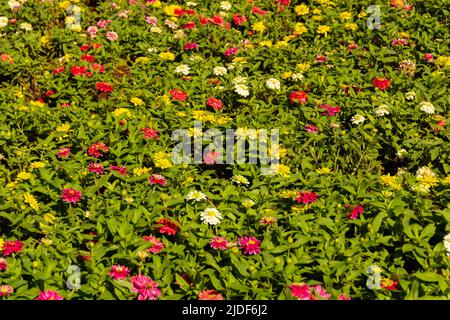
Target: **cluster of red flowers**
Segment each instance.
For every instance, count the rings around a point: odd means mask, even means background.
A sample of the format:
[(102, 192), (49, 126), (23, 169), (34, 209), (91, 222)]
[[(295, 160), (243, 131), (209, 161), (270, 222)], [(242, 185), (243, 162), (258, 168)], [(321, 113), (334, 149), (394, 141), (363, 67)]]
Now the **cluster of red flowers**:
[(214, 109), (218, 110), (222, 109), (222, 101), (219, 99), (213, 98), (211, 97), (207, 99), (207, 103), (206, 104)]
[(297, 203), (307, 204), (315, 202), (318, 198), (318, 195), (314, 192), (299, 192), (297, 197), (296, 199)]
[(96, 89), (102, 92), (104, 92), (109, 93), (113, 91), (113, 89), (112, 85), (106, 82), (97, 82), (96, 85)]
[(372, 85), (377, 88), (383, 91), (388, 89), (389, 88), (391, 84), (390, 80), (383, 78), (381, 78), (377, 77), (372, 80)]

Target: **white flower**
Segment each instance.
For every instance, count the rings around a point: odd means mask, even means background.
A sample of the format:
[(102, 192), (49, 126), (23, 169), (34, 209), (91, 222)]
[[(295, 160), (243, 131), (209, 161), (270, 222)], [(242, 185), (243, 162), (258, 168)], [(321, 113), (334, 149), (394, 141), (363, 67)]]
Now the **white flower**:
[(435, 112), (435, 108), (432, 103), (423, 101), (423, 102), (420, 103), (420, 110), (428, 114), (433, 114)]
[(9, 21), (7, 17), (2, 16), (1, 18), (0, 16), (0, 28), (6, 27), (8, 23), (8, 21)]
[(237, 85), (240, 84), (246, 84), (247, 82), (247, 78), (245, 77), (239, 76), (233, 79), (233, 84)]
[(232, 5), (228, 2), (226, 1), (222, 1), (220, 4), (220, 8), (223, 10), (227, 11), (231, 9)]
[(419, 168), (416, 173), (416, 177), (419, 179), (426, 179), (427, 177), (431, 177), (435, 178), (436, 176), (436, 174), (428, 167), (424, 166), (424, 167)]
[(389, 106), (382, 104), (384, 105), (381, 105), (375, 109), (375, 112), (377, 116), (381, 116), (388, 115), (390, 113), (388, 107)]
[(270, 89), (275, 90), (279, 90), (280, 88), (280, 81), (274, 78), (270, 78), (266, 80), (266, 86)]
[(408, 100), (414, 100), (414, 99), (416, 95), (416, 93), (412, 91), (411, 92), (407, 92), (405, 95), (405, 98)]
[(198, 62), (203, 61), (203, 58), (201, 56), (197, 55), (192, 55), (194, 56), (189, 57), (189, 60), (193, 62)]
[(244, 84), (236, 84), (235, 87), (235, 92), (244, 97), (247, 97), (249, 94), (248, 87)]
[(168, 19), (167, 18), (164, 22), (169, 28), (173, 29), (177, 29), (178, 27), (178, 25), (174, 22)]
[(365, 117), (361, 115), (357, 114), (355, 115), (351, 118), (351, 122), (354, 124), (359, 124), (364, 122), (365, 121)]
[(300, 81), (304, 79), (304, 78), (303, 74), (299, 73), (295, 73), (292, 75), (292, 79), (296, 81)]
[(146, 50), (150, 53), (153, 53), (159, 51), (155, 48), (152, 47), (148, 48), (148, 50)]
[(249, 183), (248, 179), (241, 175), (234, 175), (231, 180), (236, 183), (238, 184), (242, 184), (249, 185)]
[(201, 212), (200, 219), (203, 223), (212, 225), (216, 225), (220, 223), (220, 219), (221, 221), (223, 218), (221, 213), (215, 208), (206, 208), (205, 210)]
[(396, 156), (400, 159), (401, 159), (407, 154), (407, 150), (406, 150), (403, 148), (401, 149), (396, 152)]
[(153, 26), (155, 27), (152, 27), (150, 28), (150, 32), (155, 33), (162, 33), (162, 29), (159, 27)]
[(222, 76), (226, 74), (227, 74), (227, 69), (224, 67), (218, 66), (213, 69), (213, 74), (217, 76)]
[(450, 254), (450, 233), (448, 234), (444, 237), (444, 246), (448, 253)]
[(13, 0), (9, 0), (11, 1), (8, 1), (8, 5), (9, 7), (12, 11), (16, 11), (20, 9), (21, 5), (21, 3), (17, 1)]
[(185, 5), (193, 7), (197, 6), (197, 3), (189, 1), (185, 3), (187, 4)]
[(228, 70), (234, 70), (235, 68), (235, 63), (229, 63), (227, 67)]
[(21, 23), (20, 26), (20, 28), (27, 31), (31, 31), (32, 29), (32, 25), (28, 23)]
[(175, 70), (175, 72), (180, 74), (187, 75), (189, 74), (190, 68), (189, 66), (185, 64), (180, 64), (182, 65), (177, 66)]
[(188, 193), (186, 197), (187, 200), (194, 200), (198, 202), (198, 201), (205, 200), (207, 199), (205, 194), (200, 191), (194, 190)]
[(419, 193), (426, 194), (430, 192), (430, 188), (427, 186), (423, 184), (419, 184), (417, 185), (413, 185), (411, 188), (412, 191)]
[(186, 37), (186, 33), (182, 30), (177, 30), (174, 34), (174, 38), (177, 39), (183, 38)]

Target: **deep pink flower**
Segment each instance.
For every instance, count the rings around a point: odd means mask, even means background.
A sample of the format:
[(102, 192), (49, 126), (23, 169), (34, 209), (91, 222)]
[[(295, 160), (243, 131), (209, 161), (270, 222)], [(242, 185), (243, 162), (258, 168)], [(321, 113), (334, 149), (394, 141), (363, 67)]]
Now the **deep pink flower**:
[(228, 57), (237, 53), (238, 52), (238, 48), (234, 47), (230, 48), (226, 50), (225, 49), (224, 55)]
[(142, 127), (141, 132), (144, 133), (144, 137), (147, 139), (155, 138), (155, 140), (157, 140), (159, 139), (158, 135), (158, 131), (156, 129), (148, 128), (143, 128)]
[(204, 290), (200, 292), (199, 295), (198, 299), (201, 300), (224, 300), (224, 299), (221, 293), (215, 290)]
[(104, 174), (104, 169), (103, 165), (102, 165), (98, 163), (90, 163), (88, 166), (89, 173), (90, 172), (97, 174), (97, 175)]
[(291, 292), (292, 296), (299, 299), (300, 300), (312, 300), (313, 296), (311, 292), (311, 288), (306, 284), (302, 283), (295, 283), (288, 286)]
[(138, 300), (155, 300), (161, 295), (161, 291), (156, 287), (159, 285), (150, 278), (143, 275), (140, 275), (131, 277), (132, 283), (132, 287), (131, 291), (139, 293)]
[(148, 251), (155, 254), (163, 250), (164, 248), (164, 244), (157, 238), (153, 236), (144, 236), (142, 239), (146, 241), (151, 243), (151, 247), (150, 247), (146, 250)]
[(357, 219), (359, 215), (363, 214), (364, 210), (363, 206), (359, 205), (358, 205), (352, 209), (350, 214), (347, 217), (353, 220), (355, 220)]
[(74, 203), (74, 204), (78, 202), (82, 196), (82, 195), (78, 190), (71, 188), (66, 188), (62, 190), (61, 197), (63, 201), (70, 203)]
[(351, 300), (351, 297), (346, 297), (345, 294), (344, 295), (343, 293), (339, 295), (338, 300)]
[(315, 192), (299, 192), (299, 193), (296, 199), (297, 203), (307, 204), (315, 202), (317, 200), (318, 196)]
[(214, 109), (218, 110), (222, 109), (222, 101), (219, 99), (213, 98), (211, 97), (207, 99), (207, 103), (206, 104)]
[(14, 290), (13, 289), (10, 285), (0, 285), (0, 297), (7, 296), (11, 295), (12, 294)]
[(406, 39), (400, 38), (396, 38), (398, 39), (393, 39), (391, 43), (391, 45), (395, 47), (398, 46), (404, 46), (408, 45), (408, 43)]
[(311, 287), (319, 296), (325, 299), (329, 299), (330, 298), (330, 294), (320, 285), (315, 285)]
[(126, 175), (127, 173), (127, 168), (124, 166), (120, 166), (110, 165), (110, 170), (115, 171), (122, 175)]
[(159, 174), (152, 174), (148, 179), (149, 183), (150, 183), (154, 185), (159, 184), (157, 185), (165, 186), (167, 183), (167, 179), (163, 176)]
[(316, 61), (320, 63), (326, 62), (328, 59), (328, 57), (326, 56), (321, 55), (317, 55), (316, 57)]
[(4, 258), (0, 258), (0, 271), (6, 271), (7, 269), (7, 260)]
[(235, 13), (233, 16), (233, 22), (236, 26), (240, 26), (247, 21), (247, 18), (244, 16), (238, 15), (240, 14)]
[(253, 14), (266, 15), (268, 12), (256, 6), (254, 8), (253, 6), (251, 13)]
[(63, 297), (58, 295), (59, 294), (55, 291), (47, 290), (48, 291), (41, 292), (37, 298), (34, 300), (63, 300)]
[(159, 231), (161, 234), (174, 235), (179, 231), (179, 229), (178, 225), (169, 219), (167, 218), (161, 218), (157, 221), (156, 222), (157, 226), (155, 229)]
[(320, 109), (324, 109), (326, 111), (322, 112), (322, 115), (333, 116), (334, 116), (341, 111), (341, 110), (340, 106), (336, 106), (334, 107), (330, 105), (326, 104), (321, 104), (317, 107)]
[(116, 280), (124, 279), (128, 277), (130, 273), (130, 271), (126, 266), (120, 265), (114, 265), (111, 267), (111, 271), (108, 274)]
[(198, 48), (198, 44), (194, 42), (188, 42), (190, 43), (186, 43), (184, 47), (184, 50), (191, 50), (196, 49)]
[(317, 133), (318, 131), (318, 127), (314, 125), (308, 124), (306, 124), (305, 127), (305, 131), (309, 132), (310, 133)]
[(228, 241), (226, 238), (218, 236), (214, 237), (213, 237), (210, 242), (211, 247), (217, 250), (217, 249), (221, 250), (225, 250), (227, 249)]
[(13, 241), (6, 241), (3, 246), (3, 255), (6, 256), (7, 256), (13, 253), (17, 253), (21, 251), (23, 247), (23, 243), (21, 241), (17, 240)]
[(262, 242), (254, 237), (247, 236), (244, 236), (237, 241), (240, 247), (244, 252), (244, 254), (250, 254), (248, 255), (257, 254), (261, 253), (260, 244)]
[(97, 142), (93, 144), (88, 148), (88, 153), (90, 156), (98, 158), (103, 157), (104, 153), (108, 152), (109, 150), (108, 146), (105, 144), (101, 142)]

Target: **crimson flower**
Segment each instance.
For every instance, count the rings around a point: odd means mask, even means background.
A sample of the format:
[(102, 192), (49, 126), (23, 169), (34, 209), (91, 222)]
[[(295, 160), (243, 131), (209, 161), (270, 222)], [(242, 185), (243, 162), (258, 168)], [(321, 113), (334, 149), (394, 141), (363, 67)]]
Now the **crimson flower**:
[(377, 88), (381, 90), (386, 90), (390, 87), (391, 83), (390, 80), (383, 78), (381, 78), (377, 77), (372, 80), (372, 85)]
[(47, 290), (48, 291), (41, 292), (37, 298), (34, 300), (63, 300), (63, 297), (58, 295), (59, 294), (55, 291)]
[(217, 250), (217, 249), (222, 250), (226, 250), (228, 245), (228, 241), (226, 238), (218, 236), (214, 237), (213, 237), (210, 242), (211, 247)]
[(90, 163), (88, 166), (88, 171), (94, 173), (98, 175), (103, 174), (104, 174), (104, 169), (103, 165), (102, 165), (98, 163)]
[(127, 173), (127, 168), (124, 166), (118, 166), (110, 165), (110, 170), (115, 171), (122, 175), (126, 175)]
[(156, 221), (156, 223), (158, 226), (156, 228), (161, 234), (174, 235), (179, 231), (179, 228), (176, 223), (167, 218), (160, 218), (160, 219)]
[(130, 271), (126, 266), (120, 265), (113, 265), (111, 268), (110, 272), (108, 274), (116, 280), (124, 279), (128, 277), (130, 273)]
[(173, 89), (169, 91), (170, 96), (171, 94), (172, 99), (179, 101), (186, 101), (187, 98), (187, 94), (180, 90), (177, 89)]
[(206, 104), (214, 109), (218, 110), (222, 109), (222, 101), (219, 99), (213, 98), (211, 97), (207, 99), (207, 103)]
[(291, 103), (295, 104), (296, 103), (301, 103), (302, 105), (306, 104), (308, 100), (308, 96), (306, 92), (300, 91), (295, 91), (291, 93), (289, 97)]
[(364, 209), (363, 206), (359, 205), (358, 205), (352, 209), (350, 213), (347, 217), (353, 220), (355, 220), (359, 217), (358, 216), (364, 213)]
[(105, 92), (109, 93), (113, 91), (113, 88), (111, 84), (104, 82), (97, 82), (96, 85), (96, 89), (102, 92)]
[(98, 158), (103, 157), (104, 153), (108, 152), (109, 150), (108, 146), (105, 144), (101, 142), (97, 142), (93, 144), (88, 148), (88, 153), (90, 156)]
[[(14, 253), (17, 253), (21, 251), (23, 247), (23, 243), (21, 241), (17, 240), (13, 241), (6, 241), (3, 245), (3, 254), (5, 257), (10, 255)], [(5, 269), (6, 271), (6, 266)]]
[(144, 133), (144, 137), (147, 139), (155, 138), (155, 140), (157, 140), (159, 139), (158, 135), (158, 131), (155, 129), (147, 128), (143, 128), (142, 127), (141, 132)]
[(249, 236), (245, 236), (237, 240), (237, 242), (242, 250), (244, 251), (244, 254), (250, 254), (248, 255), (257, 254), (261, 253), (260, 244), (262, 242), (254, 237)]
[(301, 203), (306, 204), (312, 203), (316, 201), (318, 197), (316, 193), (312, 192), (299, 192), (299, 193), (296, 199), (297, 203)]
[(75, 204), (76, 203), (81, 199), (82, 195), (78, 190), (71, 188), (66, 188), (62, 190), (61, 197), (64, 202), (73, 203)]

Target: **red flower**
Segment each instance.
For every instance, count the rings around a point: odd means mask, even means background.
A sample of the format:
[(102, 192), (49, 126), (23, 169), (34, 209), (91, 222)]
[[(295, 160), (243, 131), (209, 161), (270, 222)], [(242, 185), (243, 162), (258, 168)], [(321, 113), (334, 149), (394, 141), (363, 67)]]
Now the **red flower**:
[(98, 158), (103, 157), (104, 153), (108, 152), (109, 148), (105, 144), (101, 142), (99, 142), (92, 144), (88, 149), (88, 153), (90, 156)]
[(235, 13), (233, 16), (233, 23), (238, 26), (240, 26), (247, 21), (247, 18), (244, 16), (238, 15), (240, 14)]
[(306, 92), (300, 91), (295, 91), (291, 93), (289, 97), (291, 103), (301, 103), (302, 105), (306, 104), (308, 100), (308, 96)]
[(179, 101), (185, 101), (187, 98), (187, 94), (180, 90), (176, 89), (173, 89), (169, 91), (170, 96), (171, 94), (172, 99)]
[(53, 90), (49, 90), (44, 94), (48, 97), (50, 97), (54, 95), (55, 94), (57, 93)]
[(142, 127), (141, 132), (144, 133), (144, 137), (147, 139), (155, 138), (155, 140), (157, 140), (159, 139), (158, 135), (158, 131), (155, 129), (147, 128), (143, 128)]
[(381, 90), (386, 90), (390, 87), (391, 83), (390, 80), (383, 78), (377, 78), (379, 77), (372, 79), (372, 84), (375, 88), (376, 87)]
[(208, 24), (210, 20), (208, 19), (210, 18), (202, 17), (200, 19), (200, 24), (203, 25), (204, 25)]
[(102, 165), (98, 163), (90, 163), (88, 166), (89, 173), (90, 172), (97, 174), (97, 175), (104, 174), (104, 169), (103, 165)]
[(201, 300), (224, 300), (224, 299), (221, 293), (215, 290), (204, 290), (200, 292), (199, 295), (198, 299)]
[(83, 52), (86, 52), (89, 48), (90, 46), (86, 44), (87, 45), (84, 45), (80, 46), (80, 50)]
[(63, 73), (65, 71), (65, 67), (63, 65), (62, 67), (58, 67), (53, 70), (53, 74), (56, 75), (60, 73)]
[(346, 297), (345, 294), (344, 295), (343, 293), (339, 295), (338, 300), (351, 300), (351, 297)]
[(69, 157), (69, 156), (71, 152), (70, 148), (62, 148), (57, 152), (57, 156), (60, 158), (65, 158)]
[(55, 291), (47, 290), (48, 291), (41, 292), (37, 298), (34, 300), (63, 300), (63, 297), (58, 295), (59, 294)]
[(185, 50), (189, 50), (196, 49), (198, 48), (198, 44), (193, 42), (192, 43), (188, 42), (190, 43), (186, 43), (184, 47)]
[(98, 72), (99, 73), (103, 73), (105, 69), (103, 65), (95, 63), (93, 63), (92, 66), (94, 71)]
[(6, 271), (7, 269), (7, 260), (3, 258), (0, 258), (0, 271)]
[[(3, 255), (6, 256), (7, 256), (13, 253), (17, 253), (21, 251), (23, 247), (23, 243), (21, 241), (17, 240), (13, 241), (6, 241), (3, 246)], [(6, 271), (6, 266), (5, 269)]]
[(97, 82), (96, 85), (96, 89), (102, 92), (107, 92), (109, 93), (113, 91), (113, 88), (111, 84), (104, 82)]
[(321, 104), (317, 107), (320, 109), (324, 109), (327, 111), (322, 112), (322, 115), (332, 116), (336, 116), (334, 115), (342, 110), (341, 109), (340, 106), (336, 106), (334, 107), (330, 105), (326, 104)]
[(210, 97), (212, 98), (208, 98), (207, 103), (207, 105), (213, 108), (214, 109), (218, 110), (222, 109), (222, 101), (219, 99), (214, 98)]
[(84, 66), (75, 66), (71, 67), (71, 72), (73, 76), (81, 76), (86, 74), (86, 70)]
[(108, 274), (116, 280), (124, 279), (128, 277), (130, 273), (130, 270), (126, 267), (122, 265), (114, 265), (111, 267), (111, 271)]
[(163, 186), (165, 186), (167, 183), (167, 179), (163, 176), (159, 174), (153, 174), (149, 177), (148, 182), (154, 185), (157, 184)]
[(299, 299), (300, 300), (310, 300), (314, 299), (312, 294), (311, 289), (307, 284), (301, 283), (295, 283), (288, 286), (291, 292), (292, 296)]
[(260, 242), (262, 242), (254, 237), (247, 236), (244, 236), (237, 241), (240, 247), (244, 252), (244, 254), (248, 254), (250, 255), (255, 254), (259, 254), (261, 251), (260, 246)]
[(226, 50), (225, 49), (224, 55), (228, 57), (237, 53), (238, 52), (238, 48), (234, 47), (230, 48)]
[(140, 275), (131, 277), (132, 283), (132, 287), (131, 291), (139, 293), (138, 300), (155, 300), (161, 295), (161, 291), (156, 287), (159, 285), (150, 278), (143, 275)]
[(217, 250), (217, 249), (222, 250), (226, 250), (227, 248), (228, 242), (224, 237), (216, 236), (217, 237), (213, 237), (210, 242), (211, 247)]
[(320, 63), (326, 62), (328, 59), (328, 57), (321, 55), (317, 55), (316, 57), (316, 61)]
[(127, 173), (127, 168), (124, 166), (117, 166), (111, 165), (109, 169), (117, 172), (122, 175), (126, 175)]
[(359, 217), (358, 216), (364, 213), (364, 209), (361, 205), (357, 205), (357, 206), (353, 208), (351, 212), (347, 217), (353, 220), (355, 220)]
[(382, 279), (382, 280), (380, 284), (383, 289), (390, 290), (397, 290), (398, 282), (394, 280), (388, 279)]
[(174, 235), (179, 231), (179, 228), (176, 223), (167, 218), (160, 218), (156, 223), (158, 225), (156, 228), (161, 234)]
[(312, 192), (299, 192), (298, 196), (296, 199), (297, 203), (301, 203), (306, 204), (312, 203), (316, 201), (318, 197), (316, 193)]
[(93, 55), (85, 54), (84, 53), (81, 57), (81, 61), (82, 60), (92, 63), (94, 62), (95, 58)]
[(267, 11), (265, 11), (260, 8), (256, 6), (254, 8), (253, 6), (251, 13), (253, 14), (266, 15), (267, 13)]
[(423, 58), (424, 60), (429, 61), (433, 60), (433, 55), (430, 53), (425, 53), (423, 56)]
[(82, 196), (82, 195), (78, 190), (71, 188), (66, 188), (62, 190), (61, 197), (63, 201), (71, 203), (75, 203), (74, 204), (78, 202)]
[(214, 16), (209, 20), (214, 24), (222, 26), (224, 23), (224, 18), (221, 16)]
[(188, 22), (182, 26), (182, 28), (187, 29), (191, 29), (195, 28), (195, 22)]
[(151, 247), (148, 248), (147, 251), (155, 254), (163, 250), (164, 249), (164, 245), (160, 240), (155, 237), (151, 236), (145, 236), (144, 235), (143, 240), (151, 243)]
[(308, 124), (306, 124), (305, 127), (305, 131), (309, 132), (310, 133), (317, 133), (318, 131), (318, 127), (314, 125)]

